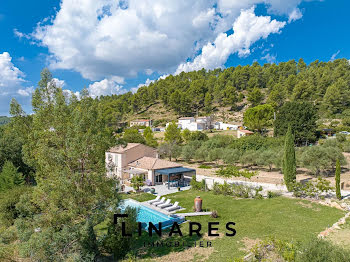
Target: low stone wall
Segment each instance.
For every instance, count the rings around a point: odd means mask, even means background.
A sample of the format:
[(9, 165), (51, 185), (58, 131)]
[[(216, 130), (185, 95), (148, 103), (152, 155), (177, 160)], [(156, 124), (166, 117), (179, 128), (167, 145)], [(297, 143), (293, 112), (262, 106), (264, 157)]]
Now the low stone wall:
[(199, 183), (200, 182), (204, 179), (208, 188), (208, 189), (212, 189), (214, 185), (214, 183), (224, 184), (224, 182), (231, 183), (239, 185), (243, 185), (255, 188), (262, 187), (264, 191), (272, 191), (283, 192), (287, 192), (287, 189), (285, 185), (273, 184), (256, 182), (244, 181), (225, 178), (216, 177), (212, 177), (200, 175), (196, 174), (196, 179)]

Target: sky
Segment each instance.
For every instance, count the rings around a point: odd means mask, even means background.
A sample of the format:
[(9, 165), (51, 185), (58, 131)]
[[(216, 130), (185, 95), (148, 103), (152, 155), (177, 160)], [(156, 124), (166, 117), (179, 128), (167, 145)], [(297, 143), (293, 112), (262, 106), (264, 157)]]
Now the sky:
[(41, 69), (48, 67), (52, 73), (56, 84), (69, 92), (78, 93), (82, 88), (87, 87), (91, 96), (96, 97), (103, 95), (120, 94), (130, 91), (134, 92), (141, 86), (168, 75), (193, 70), (222, 68), (250, 64), (256, 61), (260, 63), (276, 63), (302, 58), (307, 63), (317, 60), (328, 61), (340, 58), (350, 59), (350, 17), (347, 13), (350, 9), (350, 1), (342, 0), (194, 0), (89, 0), (1, 0), (0, 8), (0, 115), (8, 115), (9, 103), (13, 97), (20, 102), (27, 113), (31, 113), (31, 96), (39, 81)]

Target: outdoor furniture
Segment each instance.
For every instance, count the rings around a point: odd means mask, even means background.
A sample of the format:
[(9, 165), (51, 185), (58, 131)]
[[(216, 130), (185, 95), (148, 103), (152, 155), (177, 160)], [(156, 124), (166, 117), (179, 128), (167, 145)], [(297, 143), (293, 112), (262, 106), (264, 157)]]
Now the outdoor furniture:
[[(165, 197), (163, 202), (159, 202), (154, 204), (153, 205), (158, 207), (159, 205), (164, 204), (168, 202), (169, 202), (170, 204), (171, 199), (170, 201), (169, 199), (165, 201), (166, 198)], [(168, 201), (168, 200), (169, 200), (169, 201)]]
[(158, 202), (160, 198), (160, 196), (158, 196), (154, 199), (147, 202), (151, 204), (153, 203)]
[(169, 207), (165, 208), (165, 210), (170, 212), (181, 208), (182, 207), (178, 206), (179, 202), (175, 202), (174, 205), (173, 205)]
[(173, 205), (171, 203), (170, 204), (171, 200), (172, 199), (167, 199), (167, 201), (163, 204), (158, 205), (158, 207), (163, 208), (165, 208)]
[(152, 205), (156, 205), (155, 206), (159, 204), (161, 204), (165, 202), (165, 197), (162, 197), (160, 201), (153, 202)]

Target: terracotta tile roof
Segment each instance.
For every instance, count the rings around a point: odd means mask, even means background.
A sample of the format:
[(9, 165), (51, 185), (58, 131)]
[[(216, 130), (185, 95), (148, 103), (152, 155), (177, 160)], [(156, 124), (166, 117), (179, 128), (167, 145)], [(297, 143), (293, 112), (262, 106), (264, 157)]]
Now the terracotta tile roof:
[(148, 122), (152, 120), (142, 119), (138, 119), (136, 120), (131, 120), (131, 122)]
[(183, 165), (173, 162), (162, 159), (151, 157), (143, 157), (133, 162), (129, 163), (129, 166), (143, 169), (152, 170), (168, 168), (176, 167), (180, 167)]
[(246, 134), (250, 133), (248, 134), (253, 134), (254, 132), (247, 130), (237, 130), (244, 133), (248, 133)]
[(126, 147), (124, 147), (120, 145), (115, 146), (110, 148), (107, 152), (116, 153), (123, 153), (129, 150), (130, 149), (138, 146), (142, 144), (138, 143), (128, 143)]

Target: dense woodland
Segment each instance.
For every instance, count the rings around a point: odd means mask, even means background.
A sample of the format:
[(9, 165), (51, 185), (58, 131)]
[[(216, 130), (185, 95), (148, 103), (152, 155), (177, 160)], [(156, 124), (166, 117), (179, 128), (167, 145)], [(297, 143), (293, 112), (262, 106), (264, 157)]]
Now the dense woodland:
[[(73, 95), (67, 96), (62, 89), (55, 86), (51, 73), (46, 68), (42, 71), (40, 80), (32, 98), (33, 115), (26, 114), (16, 100), (12, 100), (10, 107), (11, 121), (0, 128), (0, 260), (9, 260), (14, 256), (27, 257), (34, 261), (92, 261), (101, 256), (112, 256), (116, 259), (124, 256), (133, 247), (130, 239), (120, 237), (120, 225), (113, 225), (112, 216), (118, 205), (119, 195), (116, 191), (116, 181), (107, 178), (105, 174), (104, 153), (107, 148), (118, 143), (139, 142), (158, 148), (161, 156), (174, 160), (210, 162), (220, 165), (239, 165), (243, 167), (262, 166), (281, 170), (281, 154), (287, 130), (291, 130), (296, 145), (300, 146), (296, 153), (297, 164), (310, 170), (314, 175), (331, 174), (337, 162), (346, 163), (342, 151), (350, 152), (350, 144), (343, 135), (331, 141), (318, 140), (320, 146), (302, 147), (306, 143), (315, 143), (320, 137), (317, 131), (321, 125), (316, 122), (323, 118), (338, 118), (342, 128), (346, 128), (350, 122), (349, 98), (350, 92), (350, 66), (347, 60), (341, 59), (326, 63), (316, 61), (307, 66), (302, 60), (261, 66), (257, 62), (250, 66), (184, 73), (159, 80), (147, 86), (139, 88), (135, 94), (129, 93), (92, 99), (84, 88), (79, 99)], [(254, 136), (239, 139), (218, 135), (211, 138), (200, 132), (181, 132), (175, 124), (170, 124), (165, 133), (164, 143), (159, 144), (149, 128), (141, 134), (135, 128), (119, 130), (120, 125), (127, 117), (145, 110), (154, 103), (161, 103), (179, 115), (210, 114), (218, 111), (222, 107), (229, 107), (233, 113), (245, 107), (245, 121), (250, 129), (258, 131)], [(276, 137), (266, 137), (265, 129), (274, 127)], [(134, 227), (135, 216), (130, 216), (128, 227)], [(95, 229), (103, 223), (105, 230)]]
[(179, 116), (189, 116), (197, 113), (205, 115), (217, 111), (221, 107), (230, 107), (232, 111), (239, 111), (244, 104), (255, 106), (265, 102), (271, 104), (276, 111), (287, 101), (307, 101), (313, 104), (321, 117), (340, 116), (349, 107), (350, 83), (350, 68), (349, 61), (345, 59), (340, 59), (328, 62), (313, 61), (309, 66), (301, 59), (297, 62), (293, 60), (276, 64), (266, 64), (262, 66), (256, 62), (251, 65), (232, 67), (226, 69), (204, 70), (179, 74), (175, 76), (171, 75), (141, 88), (134, 94), (130, 92), (122, 95), (107, 96), (99, 98), (101, 109), (111, 122), (128, 114), (134, 114), (144, 110), (149, 106), (157, 102), (161, 102), (168, 108), (174, 110)]

